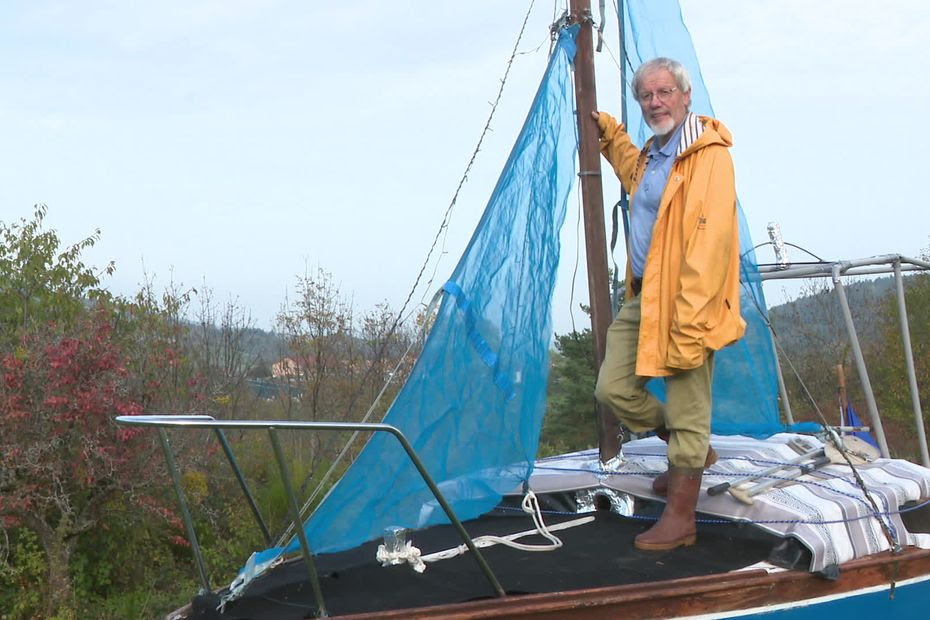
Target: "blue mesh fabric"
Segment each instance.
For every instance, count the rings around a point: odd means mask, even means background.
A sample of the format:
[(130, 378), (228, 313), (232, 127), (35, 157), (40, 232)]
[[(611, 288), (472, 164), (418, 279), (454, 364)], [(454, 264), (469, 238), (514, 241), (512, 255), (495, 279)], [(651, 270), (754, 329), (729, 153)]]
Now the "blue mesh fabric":
[[(531, 474), (544, 409), (551, 334), (550, 304), (559, 256), (559, 233), (575, 171), (576, 133), (570, 72), (575, 50), (576, 27), (563, 30), (523, 128), (466, 251), (444, 288), (445, 294), (436, 319), (417, 364), (384, 420), (404, 432), (461, 520), (483, 515)], [(339, 551), (379, 537), (388, 525), (416, 528), (448, 521), (395, 438), (381, 434), (372, 436), (358, 458), (304, 526), (314, 553)], [(785, 429), (778, 421), (774, 358), (761, 284), (749, 234), (740, 206), (742, 310), (748, 325), (745, 339), (716, 355), (713, 425), (714, 433), (765, 436)], [(690, 38), (675, 0), (628, 0), (625, 39), (632, 68), (657, 55), (675, 58), (686, 64), (693, 81), (692, 109), (699, 114), (713, 114)], [(650, 134), (636, 104), (629, 107), (630, 133), (641, 145)], [(274, 548), (256, 554), (255, 562), (264, 563), (285, 550)], [(662, 398), (662, 382), (652, 382), (649, 386)], [(298, 550), (296, 541), (286, 551)]]
[[(745, 338), (716, 354), (713, 390), (712, 432), (720, 434), (744, 434), (764, 437), (786, 429), (779, 421), (777, 399), (778, 392), (773, 344), (767, 325), (767, 312), (753, 246), (741, 205), (738, 205), (740, 228), (741, 276), (742, 285), (741, 310), (747, 325)], [(634, 71), (645, 61), (662, 56), (676, 59), (686, 67), (692, 80), (692, 112), (713, 117), (713, 110), (688, 30), (684, 24), (677, 0), (627, 0), (624, 40), (627, 56)], [(628, 107), (629, 133), (640, 146), (652, 135), (645, 122), (628, 83), (625, 88), (626, 100), (632, 102)], [(664, 384), (660, 381), (651, 381), (648, 388), (664, 399)]]
[[(518, 487), (529, 476), (535, 456), (545, 403), (551, 333), (550, 303), (559, 259), (559, 233), (575, 174), (576, 133), (571, 80), (575, 28), (561, 35), (525, 123), (473, 237), (448, 283), (433, 327), (412, 373), (384, 420), (404, 432), (460, 519), (474, 518), (494, 507), (502, 494)], [(386, 526), (420, 527), (448, 521), (395, 438), (381, 433), (371, 438), (357, 459), (308, 522), (305, 529), (313, 552), (337, 551), (381, 536)]]

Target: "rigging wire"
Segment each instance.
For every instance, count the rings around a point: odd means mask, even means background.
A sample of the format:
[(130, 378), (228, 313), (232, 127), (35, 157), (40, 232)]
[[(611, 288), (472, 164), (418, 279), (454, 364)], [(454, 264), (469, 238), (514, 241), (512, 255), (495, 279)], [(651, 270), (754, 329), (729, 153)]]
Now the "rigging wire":
[[(504, 89), (516, 56), (531, 52), (519, 52), (519, 47), (536, 0), (530, 0), (529, 5), (495, 97), (487, 120), (446, 211), (413, 285), (401, 308), (397, 313), (376, 355), (376, 359), (380, 359), (384, 354), (390, 341), (400, 325), (407, 322), (416, 311), (412, 308), (408, 315), (404, 315), (413, 297), (441, 239), (444, 250), (451, 214), (487, 134), (491, 130), (490, 126), (502, 97)], [(344, 458), (359, 434), (356, 430), (350, 437), (302, 508), (301, 514), (307, 511)], [(412, 349), (413, 344), (420, 341), (419, 337), (413, 339), (384, 384), (362, 420), (363, 423), (368, 421)], [(439, 262), (438, 259), (425, 285), (425, 290), (420, 300), (421, 306), (438, 272)], [(442, 291), (437, 291), (428, 307), (421, 331), (421, 336), (429, 324), (430, 309), (437, 301)], [(278, 547), (289, 537), (293, 537), (293, 523), (290, 523), (280, 538)], [(361, 387), (350, 400), (347, 410), (351, 411), (362, 392)], [(362, 384), (373, 374), (373, 367), (369, 367)], [(312, 476), (312, 472), (300, 486), (305, 486)]]
[[(550, 20), (550, 24), (555, 24), (559, 18), (558, 19), (559, 11), (559, 4), (560, 0), (553, 0), (552, 13)], [(548, 54), (551, 55), (555, 47), (556, 41), (552, 36), (550, 30), (549, 41), (550, 45)], [(563, 14), (567, 12), (567, 8), (563, 10)]]
[[(404, 363), (415, 345), (422, 342), (429, 324), (425, 319), (416, 338), (411, 338), (407, 348), (399, 358), (393, 370), (388, 373), (388, 379), (383, 385), (360, 422), (367, 423), (376, 410), (388, 388), (399, 373), (401, 367)], [(347, 454), (349, 450), (361, 433), (361, 431), (354, 431), (344, 444), (340, 451), (334, 459), (314, 490), (309, 496), (301, 508), (299, 513), (302, 517), (313, 504), (316, 499), (325, 488)], [(289, 543), (293, 536), (294, 524), (292, 520), (279, 538), (276, 546), (283, 546), (285, 542)], [(427, 309), (425, 316), (429, 317), (438, 303), (442, 291), (437, 291)]]
[[(580, 265), (580, 251), (582, 243), (582, 236), (581, 232), (583, 213), (583, 206), (581, 192), (577, 187), (575, 192), (577, 205), (577, 210), (575, 238), (575, 259), (572, 271), (569, 295), (569, 315), (572, 327), (572, 332), (577, 334), (577, 329), (574, 318), (574, 300), (578, 273)], [(575, 143), (578, 144), (580, 140), (578, 124), (574, 124)], [(574, 72), (571, 72), (570, 77), (573, 92), (575, 87), (575, 77)]]
[(580, 264), (581, 233), (582, 213), (583, 212), (580, 192), (576, 191), (577, 201), (577, 208), (575, 244), (575, 260), (572, 272), (570, 289), (569, 304), (569, 315), (571, 322), (573, 333), (577, 333), (577, 329), (574, 318), (574, 297), (577, 277)]
[[(789, 242), (781, 242), (785, 245), (792, 247), (801, 251), (816, 259), (819, 263), (824, 264), (830, 262), (825, 260), (803, 247)], [(774, 241), (766, 241), (756, 245), (742, 253), (740, 257), (741, 259), (751, 252), (759, 248), (770, 245), (775, 246)], [(799, 263), (802, 264), (811, 264), (809, 263)], [(791, 264), (799, 264), (794, 262)]]
[(542, 41), (534, 48), (529, 48), (524, 51), (518, 52), (515, 54), (518, 56), (536, 54), (545, 44), (552, 42), (551, 35), (545, 35)]
[[(443, 239), (442, 249), (444, 249), (451, 214), (457, 202), (461, 190), (467, 180), (487, 133), (491, 131), (490, 127), (501, 98), (514, 61), (518, 54), (519, 46), (536, 0), (531, 0), (509, 59), (496, 96), (492, 104), (488, 118), (445, 213), (439, 229), (428, 251), (427, 255), (408, 296), (403, 305), (399, 315), (402, 315), (419, 285), (421, 279), (428, 266), (439, 239)], [(435, 279), (439, 264), (437, 260), (432, 273), (425, 285), (427, 290)]]
[[(622, 70), (621, 69), (621, 65), (616, 57), (614, 52), (610, 45), (605, 40), (603, 44), (607, 51), (609, 56), (613, 62), (618, 71)], [(631, 87), (631, 83), (629, 79), (625, 79), (624, 84), (629, 87)], [(632, 72), (632, 66), (630, 65), (630, 68)], [(627, 63), (629, 66), (629, 62), (627, 59)]]
[[(621, 21), (621, 10), (617, 0), (613, 0), (615, 12), (618, 18), (618, 23), (622, 22)], [(624, 54), (625, 59), (628, 67), (631, 73), (635, 72), (631, 62), (629, 54)], [(621, 39), (625, 41), (625, 36)], [(622, 36), (626, 33), (621, 33)], [(631, 84), (627, 83), (628, 87)]]

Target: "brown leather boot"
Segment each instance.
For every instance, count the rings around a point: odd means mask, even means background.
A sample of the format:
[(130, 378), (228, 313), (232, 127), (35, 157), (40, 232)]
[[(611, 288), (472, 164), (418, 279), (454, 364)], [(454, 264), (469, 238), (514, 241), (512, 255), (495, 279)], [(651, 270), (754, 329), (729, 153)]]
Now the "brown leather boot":
[[(655, 494), (661, 496), (666, 496), (668, 489), (668, 472), (666, 471), (656, 476), (652, 484), (652, 489)], [(705, 471), (718, 461), (718, 455), (711, 446), (709, 446), (704, 466)]]
[(635, 538), (634, 544), (637, 549), (651, 551), (662, 551), (695, 544), (696, 538), (695, 510), (700, 488), (703, 470), (671, 466), (668, 473), (668, 497), (666, 506), (658, 522), (652, 527)]

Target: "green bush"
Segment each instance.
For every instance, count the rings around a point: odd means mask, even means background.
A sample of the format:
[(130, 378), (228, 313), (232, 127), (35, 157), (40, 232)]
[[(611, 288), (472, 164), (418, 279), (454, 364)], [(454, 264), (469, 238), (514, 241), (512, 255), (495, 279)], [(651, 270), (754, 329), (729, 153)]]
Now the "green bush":
[(6, 531), (8, 538), (8, 555), (4, 558), (0, 557), (0, 617), (11, 620), (34, 617), (39, 614), (42, 603), (41, 593), (47, 571), (46, 559), (36, 536), (33, 532), (25, 528), (11, 528)]

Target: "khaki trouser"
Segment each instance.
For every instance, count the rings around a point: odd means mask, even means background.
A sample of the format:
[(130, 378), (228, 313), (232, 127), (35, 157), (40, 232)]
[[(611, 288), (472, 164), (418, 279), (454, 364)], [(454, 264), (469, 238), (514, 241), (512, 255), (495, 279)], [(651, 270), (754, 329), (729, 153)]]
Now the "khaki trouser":
[(637, 433), (650, 431), (664, 424), (670, 433), (668, 448), (668, 462), (675, 467), (703, 468), (709, 445), (711, 410), (711, 388), (713, 368), (713, 355), (711, 351), (702, 367), (681, 371), (665, 378), (666, 394), (666, 406), (644, 388), (650, 378), (635, 375), (640, 319), (640, 296), (625, 302), (607, 332), (605, 358), (600, 368), (595, 393), (597, 400), (616, 416), (630, 430)]

